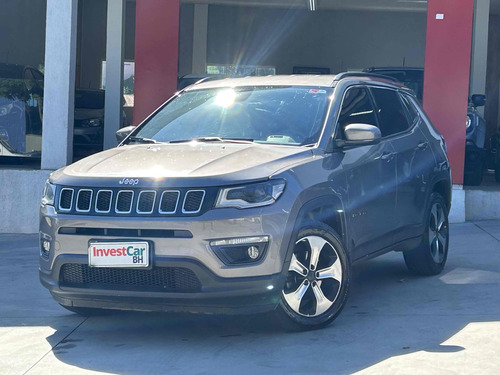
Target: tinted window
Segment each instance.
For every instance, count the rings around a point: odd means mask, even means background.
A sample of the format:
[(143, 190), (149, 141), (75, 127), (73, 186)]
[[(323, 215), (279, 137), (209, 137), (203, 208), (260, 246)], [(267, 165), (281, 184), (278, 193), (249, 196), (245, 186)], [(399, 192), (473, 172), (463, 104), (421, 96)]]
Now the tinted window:
[(411, 125), (415, 124), (418, 121), (419, 117), (418, 113), (416, 109), (413, 104), (407, 96), (408, 95), (402, 95), (402, 98), (409, 117), (409, 121)]
[(376, 88), (372, 88), (372, 91), (377, 109), (381, 133), (383, 138), (409, 129), (409, 125), (407, 117), (398, 93), (394, 90)]
[(375, 112), (368, 90), (366, 88), (356, 87), (348, 90), (344, 98), (338, 122), (339, 124), (339, 130), (343, 136), (343, 130), (348, 124), (359, 123), (377, 126), (377, 122)]

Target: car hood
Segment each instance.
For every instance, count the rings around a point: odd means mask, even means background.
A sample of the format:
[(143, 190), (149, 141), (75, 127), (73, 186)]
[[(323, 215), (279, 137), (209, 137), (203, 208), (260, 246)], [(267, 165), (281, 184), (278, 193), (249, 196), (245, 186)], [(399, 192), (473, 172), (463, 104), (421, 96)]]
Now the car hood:
[(182, 184), (191, 179), (203, 179), (203, 183), (207, 185), (218, 185), (222, 180), (226, 183), (253, 180), (267, 178), (282, 169), (313, 157), (311, 148), (288, 146), (251, 144), (211, 143), (190, 142), (179, 144), (169, 144), (129, 145), (115, 148), (91, 156), (64, 168), (54, 175), (53, 179), (73, 180), (78, 179), (80, 183), (91, 178), (111, 179), (117, 183), (123, 178), (152, 179), (159, 181), (168, 178), (169, 184), (176, 183)]
[(104, 109), (93, 109), (79, 108), (75, 108), (75, 112), (74, 117), (75, 120), (81, 120), (99, 118), (104, 118)]

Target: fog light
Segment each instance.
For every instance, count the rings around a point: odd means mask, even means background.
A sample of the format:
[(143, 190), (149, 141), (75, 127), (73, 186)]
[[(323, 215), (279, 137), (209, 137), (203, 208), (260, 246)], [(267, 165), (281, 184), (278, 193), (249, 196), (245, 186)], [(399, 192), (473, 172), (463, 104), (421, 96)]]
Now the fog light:
[(254, 260), (258, 258), (259, 256), (259, 249), (255, 246), (250, 246), (247, 250), (248, 256), (252, 259)]
[(40, 254), (43, 258), (48, 259), (49, 257), (49, 252), (51, 247), (52, 237), (47, 234), (40, 232)]
[(229, 239), (215, 240), (210, 242), (210, 247), (223, 263), (227, 265), (233, 265), (255, 263), (262, 259), (267, 249), (269, 241), (269, 236), (255, 236), (253, 237), (235, 238)]

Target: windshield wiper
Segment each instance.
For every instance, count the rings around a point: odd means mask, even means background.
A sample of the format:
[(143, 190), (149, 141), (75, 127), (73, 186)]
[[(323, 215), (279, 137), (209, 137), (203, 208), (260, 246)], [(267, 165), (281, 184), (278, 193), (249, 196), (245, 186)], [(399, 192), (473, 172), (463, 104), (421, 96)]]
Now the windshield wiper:
[(159, 142), (153, 139), (148, 138), (136, 137), (129, 137), (127, 140), (127, 144), (131, 142), (141, 143), (148, 144), (154, 144), (159, 143)]
[(198, 142), (220, 142), (241, 143), (253, 143), (254, 141), (253, 139), (237, 138), (214, 137), (213, 137), (200, 137), (196, 138), (170, 141), (169, 143), (185, 143), (193, 141)]

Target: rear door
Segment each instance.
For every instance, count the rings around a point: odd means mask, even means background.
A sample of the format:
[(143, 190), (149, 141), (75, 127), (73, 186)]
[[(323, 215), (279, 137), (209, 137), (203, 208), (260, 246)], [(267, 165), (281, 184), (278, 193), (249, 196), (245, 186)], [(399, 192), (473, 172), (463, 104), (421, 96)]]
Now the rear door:
[[(346, 209), (346, 216), (349, 222), (350, 236), (353, 245), (353, 258), (356, 259), (390, 245), (392, 241), (392, 234), (395, 224), (396, 186), (396, 162), (395, 151), (390, 141), (383, 139), (377, 144), (345, 148), (342, 163), (346, 178), (348, 194), (348, 203)], [(344, 139), (343, 129), (349, 124), (360, 123), (378, 126), (378, 122), (374, 105), (368, 89), (363, 86), (356, 86), (348, 89), (344, 95), (341, 110), (338, 121), (336, 139)]]
[(405, 239), (418, 236), (421, 232), (426, 195), (429, 173), (434, 165), (434, 158), (426, 138), (419, 128), (420, 118), (415, 111), (411, 112), (406, 102), (397, 90), (386, 88), (371, 88), (377, 108), (382, 135), (388, 138), (395, 149), (397, 161), (397, 185), (395, 227), (394, 243)]

